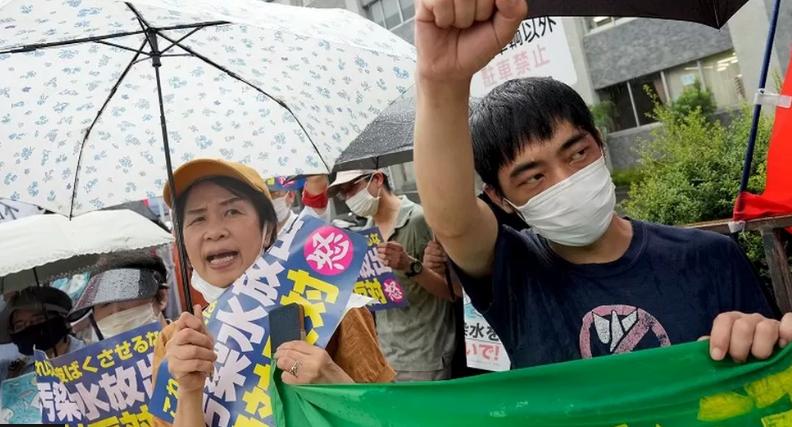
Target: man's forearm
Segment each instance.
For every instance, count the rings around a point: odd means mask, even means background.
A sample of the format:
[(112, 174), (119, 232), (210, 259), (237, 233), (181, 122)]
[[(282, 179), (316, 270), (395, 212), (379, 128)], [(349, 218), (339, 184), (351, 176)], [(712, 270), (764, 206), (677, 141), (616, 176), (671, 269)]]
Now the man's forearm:
[(465, 233), (475, 221), (478, 213), (474, 191), (474, 168), (472, 146), (468, 121), (469, 109), (469, 82), (449, 84), (419, 80), (417, 90), (417, 103), (414, 154), (416, 180), (426, 220), (439, 237), (448, 236), (453, 237)]
[(416, 282), (427, 291), (433, 295), (439, 298), (450, 301), (454, 300), (454, 296), (450, 294), (449, 287), (444, 277), (432, 270), (427, 268), (424, 268), (421, 273), (413, 277)]

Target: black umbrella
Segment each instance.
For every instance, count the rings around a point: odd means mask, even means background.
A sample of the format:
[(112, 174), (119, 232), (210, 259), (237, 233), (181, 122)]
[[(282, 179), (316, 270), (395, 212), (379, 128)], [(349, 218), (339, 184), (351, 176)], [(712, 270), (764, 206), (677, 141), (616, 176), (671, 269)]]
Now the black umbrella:
[[(376, 169), (413, 161), (413, 151), (415, 119), (415, 95), (414, 90), (406, 93), (396, 100), (361, 133), (345, 150), (339, 157), (333, 171), (365, 169)], [(477, 98), (471, 98), (471, 109), (475, 104)]]
[(630, 0), (588, 0), (570, 1), (548, 0), (528, 0), (530, 17), (549, 16), (599, 16), (656, 18), (696, 22), (716, 28), (721, 28), (748, 0), (704, 0), (692, 1), (688, 0), (670, 1)]
[(412, 160), (413, 135), (415, 112), (415, 98), (414, 93), (408, 92), (392, 104), (359, 135), (345, 150), (337, 160), (335, 170), (374, 169), (407, 162)]

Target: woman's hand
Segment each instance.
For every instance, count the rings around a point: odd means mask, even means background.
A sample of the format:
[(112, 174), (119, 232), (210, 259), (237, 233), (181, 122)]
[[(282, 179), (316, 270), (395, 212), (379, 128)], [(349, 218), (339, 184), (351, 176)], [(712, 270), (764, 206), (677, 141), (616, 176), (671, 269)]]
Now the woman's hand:
[(181, 314), (180, 318), (174, 322), (176, 331), (166, 346), (166, 357), (170, 374), (178, 383), (180, 393), (184, 392), (199, 391), (203, 389), (207, 377), (212, 373), (217, 356), (213, 347), (213, 340), (206, 330), (200, 306), (196, 305), (193, 314), (185, 312)]
[(324, 384), (353, 383), (352, 378), (336, 364), (325, 350), (302, 341), (292, 341), (283, 344), (278, 348), (274, 356), (278, 367), (283, 370), (282, 379), (285, 384)]

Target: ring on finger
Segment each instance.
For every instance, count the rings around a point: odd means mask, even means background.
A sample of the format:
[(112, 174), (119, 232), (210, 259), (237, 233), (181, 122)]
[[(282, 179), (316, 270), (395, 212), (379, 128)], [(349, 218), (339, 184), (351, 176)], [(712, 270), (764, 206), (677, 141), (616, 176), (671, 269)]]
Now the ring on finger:
[(301, 365), (301, 364), (299, 360), (296, 360), (289, 370), (288, 372), (295, 377), (298, 377), (298, 372)]

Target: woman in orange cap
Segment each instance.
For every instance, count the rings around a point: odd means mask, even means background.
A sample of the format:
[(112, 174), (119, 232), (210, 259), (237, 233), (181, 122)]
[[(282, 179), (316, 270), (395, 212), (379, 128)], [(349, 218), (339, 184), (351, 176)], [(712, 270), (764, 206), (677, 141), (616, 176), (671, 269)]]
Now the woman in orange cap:
[[(177, 212), (189, 262), (203, 280), (192, 285), (211, 303), (252, 265), (260, 253), (276, 241), (277, 219), (266, 184), (256, 171), (242, 164), (216, 159), (198, 159), (186, 163), (174, 172)], [(295, 384), (361, 382), (391, 382), (395, 375), (380, 351), (372, 316), (366, 309), (354, 309), (347, 314), (325, 350), (301, 341), (288, 342), (276, 349), (275, 358), (279, 367), (284, 370), (282, 381)], [(182, 313), (181, 317), (163, 330), (155, 349), (153, 368), (155, 374), (163, 359), (167, 359), (170, 374), (179, 383), (179, 397), (174, 425), (190, 426), (203, 425), (202, 397), (205, 380), (212, 371), (216, 357), (212, 341), (199, 314)], [(163, 192), (166, 203), (172, 208), (174, 202), (167, 183)]]

